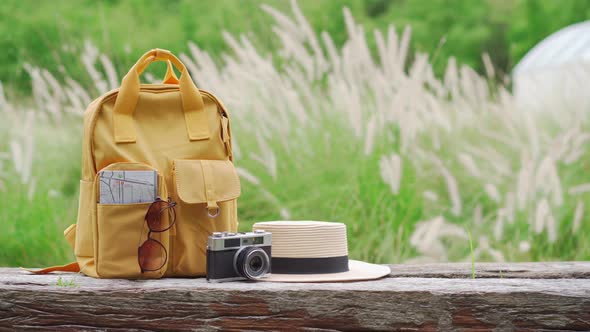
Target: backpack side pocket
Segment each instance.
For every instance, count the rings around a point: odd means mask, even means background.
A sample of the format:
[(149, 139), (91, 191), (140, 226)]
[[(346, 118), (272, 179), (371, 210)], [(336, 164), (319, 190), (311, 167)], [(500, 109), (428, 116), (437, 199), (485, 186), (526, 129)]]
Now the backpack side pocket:
[(80, 180), (80, 190), (78, 210), (78, 215), (76, 229), (76, 237), (75, 241), (74, 252), (77, 257), (90, 257), (94, 256), (93, 235), (93, 228), (92, 217), (94, 213), (95, 202), (93, 193), (94, 185), (93, 181)]

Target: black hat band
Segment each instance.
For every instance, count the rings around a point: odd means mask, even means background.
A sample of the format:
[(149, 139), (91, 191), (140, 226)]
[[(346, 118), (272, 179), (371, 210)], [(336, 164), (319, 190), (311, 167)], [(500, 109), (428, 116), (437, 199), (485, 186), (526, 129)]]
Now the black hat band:
[(346, 256), (317, 258), (294, 258), (272, 257), (272, 273), (283, 274), (315, 274), (338, 273), (349, 271), (348, 262), (348, 257), (346, 254)]

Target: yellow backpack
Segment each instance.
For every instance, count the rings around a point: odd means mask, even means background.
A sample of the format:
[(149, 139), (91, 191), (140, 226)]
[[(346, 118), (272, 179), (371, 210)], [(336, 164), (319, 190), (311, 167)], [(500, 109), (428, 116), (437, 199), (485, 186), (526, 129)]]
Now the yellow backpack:
[[(240, 194), (239, 179), (233, 164), (229, 115), (223, 104), (211, 93), (197, 89), (183, 63), (169, 51), (156, 49), (144, 54), (122, 80), (121, 87), (103, 95), (89, 105), (84, 115), (84, 127), (82, 153), (82, 174), (77, 222), (64, 230), (65, 237), (73, 247), (77, 262), (36, 272), (43, 273), (54, 271), (80, 271), (89, 276), (101, 278), (157, 278), (165, 276), (204, 276), (206, 271), (206, 238), (214, 231), (237, 231), (237, 199)], [(150, 230), (146, 221), (146, 214), (151, 203), (115, 204), (99, 204), (99, 172), (110, 170), (157, 170), (158, 196), (176, 203), (166, 218), (177, 217), (170, 229), (163, 232), (150, 233), (150, 237), (161, 243), (165, 250), (165, 262), (161, 269), (143, 272), (138, 261), (138, 249), (147, 239)], [(163, 84), (140, 84), (139, 76), (150, 63), (157, 60), (168, 61), (168, 71)], [(177, 80), (171, 64), (182, 73)]]

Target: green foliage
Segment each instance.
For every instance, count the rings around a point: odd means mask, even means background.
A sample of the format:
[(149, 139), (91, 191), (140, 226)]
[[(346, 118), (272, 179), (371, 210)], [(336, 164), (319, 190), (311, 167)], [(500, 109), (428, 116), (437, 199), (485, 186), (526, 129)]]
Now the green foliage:
[[(437, 202), (425, 202), (423, 195), (426, 189), (445, 194), (445, 183), (435, 170), (412, 168), (411, 154), (403, 155), (402, 187), (395, 196), (380, 176), (379, 157), (400, 151), (398, 138), (387, 146), (377, 146), (370, 156), (364, 156), (363, 141), (351, 136), (347, 125), (330, 118), (317, 127), (291, 133), (297, 145), (297, 150), (289, 151), (273, 140), (271, 144), (279, 163), (276, 179), (268, 174), (257, 174), (263, 187), (242, 181), (243, 193), (240, 199), (240, 229), (249, 230), (253, 221), (283, 219), (282, 211), (290, 211), (290, 219), (312, 219), (342, 221), (348, 224), (350, 257), (377, 262), (402, 262), (418, 254), (409, 239), (418, 222), (439, 214), (477, 235), (494, 233), (489, 221), (478, 227), (468, 213), (456, 217), (449, 213), (447, 195), (443, 194)], [(279, 41), (270, 29), (272, 19), (259, 9), (260, 0), (244, 1), (219, 0), (214, 3), (183, 0), (164, 2), (128, 1), (62, 1), (51, 2), (7, 1), (0, 9), (0, 48), (0, 78), (22, 92), (30, 88), (30, 80), (23, 69), (25, 61), (39, 65), (59, 77), (64, 70), (88, 88), (92, 85), (80, 59), (83, 42), (88, 38), (112, 59), (120, 72), (127, 69), (141, 52), (156, 46), (171, 49), (178, 53), (187, 51), (187, 41), (192, 40), (219, 60), (219, 54), (230, 50), (220, 34), (223, 29), (234, 35), (253, 34), (257, 49), (277, 50)], [(511, 3), (499, 1), (476, 2), (453, 0), (434, 0), (426, 2), (410, 0), (318, 1), (302, 0), (298, 3), (316, 31), (327, 31), (338, 45), (346, 42), (347, 34), (341, 8), (348, 6), (356, 20), (366, 28), (369, 46), (375, 44), (369, 32), (394, 22), (398, 28), (407, 24), (413, 28), (413, 48), (437, 57), (431, 60), (440, 74), (447, 57), (454, 53), (461, 62), (479, 66), (481, 52), (488, 52), (499, 69), (506, 71), (537, 41), (563, 26), (589, 17), (590, 2), (572, 1), (567, 3), (523, 1)], [(34, 171), (36, 185), (32, 195), (18, 177), (8, 177), (0, 194), (0, 219), (2, 223), (0, 265), (44, 266), (64, 263), (73, 259), (72, 250), (61, 236), (63, 230), (75, 221), (78, 196), (81, 118), (68, 118), (61, 122), (41, 118), (35, 134)], [(491, 239), (493, 247), (503, 251), (509, 261), (538, 260), (586, 260), (590, 258), (590, 223), (584, 222), (576, 233), (571, 234), (576, 200), (572, 198), (553, 211), (559, 223), (560, 241), (550, 241), (545, 232), (538, 234), (531, 227), (535, 207), (516, 213), (514, 222), (505, 226), (505, 238)], [(441, 138), (440, 148), (432, 149), (441, 160), (453, 160), (462, 142), (475, 142), (491, 148), (517, 164), (521, 156), (504, 143), (492, 144), (481, 135), (477, 126), (436, 134), (434, 129), (422, 138), (425, 146), (432, 145), (431, 133)], [(482, 184), (464, 172), (462, 165), (449, 163), (464, 194), (464, 212), (480, 207), (484, 219), (492, 218), (499, 206), (486, 194)], [(559, 165), (559, 176), (565, 189), (590, 180), (586, 162), (573, 166)], [(448, 242), (450, 260), (466, 259), (471, 251), (473, 274), (474, 248), (482, 239)], [(242, 151), (256, 151), (256, 137), (238, 125), (233, 128)], [(8, 120), (0, 124), (2, 139), (0, 151), (10, 151), (12, 123)], [(251, 170), (260, 169), (260, 163), (252, 158), (238, 159), (238, 166)], [(287, 1), (271, 0), (265, 2), (283, 12), (291, 12)], [(518, 250), (520, 241), (531, 242), (530, 250)], [(489, 124), (490, 132), (497, 133), (495, 125)], [(579, 160), (590, 160), (588, 151)], [(392, 128), (389, 134), (395, 136), (399, 128)], [(485, 174), (496, 174), (495, 170), (487, 169)]]
[[(79, 177), (80, 173), (81, 131), (80, 120), (69, 120), (60, 125), (44, 125), (36, 128), (36, 135), (33, 165), (33, 172), (36, 176), (33, 181), (35, 190), (30, 192), (29, 186), (21, 184), (19, 176), (10, 176), (4, 184), (6, 188), (0, 194), (0, 218), (3, 230), (0, 234), (0, 266), (10, 265), (15, 266), (35, 267), (51, 265), (61, 265), (74, 259), (72, 248), (68, 245), (62, 235), (65, 228), (76, 221)], [(4, 137), (10, 130), (7, 123), (3, 123), (0, 130)], [(10, 140), (6, 138), (0, 146), (1, 151), (9, 150), (6, 147)], [(13, 173), (11, 166), (8, 171)]]
[(554, 1), (546, 1), (520, 0), (518, 4), (514, 9), (513, 22), (508, 32), (508, 40), (510, 40), (510, 56), (514, 59), (519, 59), (523, 57), (529, 49), (553, 32), (565, 26), (590, 19), (590, 1), (584, 0)]
[[(9, 82), (19, 91), (28, 91), (31, 85), (22, 64), (28, 62), (57, 73), (64, 69), (78, 80), (86, 78), (79, 56), (84, 40), (90, 40), (113, 59), (119, 70), (127, 69), (138, 54), (155, 47), (166, 48), (178, 53), (187, 51), (187, 41), (194, 41), (202, 48), (215, 55), (228, 51), (221, 31), (227, 31), (234, 35), (245, 34), (255, 36), (256, 46), (271, 51), (277, 49), (278, 43), (271, 30), (272, 20), (259, 6), (264, 3), (284, 12), (291, 6), (287, 0), (233, 0), (201, 1), (179, 0), (162, 2), (137, 0), (124, 1), (60, 0), (53, 1), (7, 0), (0, 7), (0, 73), (0, 81)], [(487, 51), (499, 72), (506, 72), (533, 46), (543, 38), (564, 26), (590, 18), (590, 2), (585, 0), (556, 1), (524, 0), (513, 2), (498, 1), (440, 0), (423, 1), (417, 0), (349, 0), (327, 1), (300, 0), (298, 4), (316, 32), (327, 31), (339, 46), (345, 41), (347, 34), (342, 13), (343, 6), (349, 7), (357, 21), (367, 28), (369, 44), (374, 47), (373, 29), (384, 30), (390, 23), (399, 28), (409, 24), (413, 31), (413, 48), (437, 57), (434, 61), (436, 71), (441, 74), (448, 57), (454, 55), (461, 62), (482, 70), (480, 55)]]
[(75, 279), (71, 279), (67, 280), (68, 279), (62, 279), (62, 277), (60, 276), (57, 281), (56, 285), (60, 287), (79, 288), (80, 286), (80, 285), (76, 283)]

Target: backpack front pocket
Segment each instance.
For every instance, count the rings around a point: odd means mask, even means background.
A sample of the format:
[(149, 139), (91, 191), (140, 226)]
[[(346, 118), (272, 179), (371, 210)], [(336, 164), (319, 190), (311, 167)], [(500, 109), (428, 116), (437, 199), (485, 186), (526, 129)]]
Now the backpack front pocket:
[(207, 238), (211, 233), (227, 231), (236, 232), (238, 227), (237, 212), (237, 199), (240, 195), (240, 184), (238, 175), (232, 162), (228, 160), (174, 160), (173, 170), (174, 198), (178, 203), (177, 208), (177, 231), (173, 243), (174, 251), (173, 274), (179, 276), (204, 276), (206, 271), (206, 250)]
[[(159, 278), (166, 272), (169, 249), (169, 230), (161, 232), (150, 232), (146, 219), (146, 213), (153, 202), (144, 202), (140, 203), (116, 204), (97, 204), (97, 235), (96, 266), (98, 276), (102, 278)], [(157, 241), (162, 246), (162, 250), (157, 255), (164, 255), (155, 259), (161, 259), (165, 262), (162, 267), (154, 271), (142, 271), (139, 262), (138, 251), (140, 247), (148, 238), (148, 233), (150, 239)], [(149, 166), (138, 163), (116, 163), (108, 166), (101, 171), (111, 170), (116, 171), (155, 170)], [(157, 178), (157, 194), (164, 200), (168, 198), (164, 178), (158, 173)], [(167, 224), (171, 222), (168, 213), (161, 213), (162, 223)], [(97, 191), (100, 191), (100, 183), (96, 183)], [(95, 181), (100, 182), (100, 172)], [(97, 200), (101, 199), (99, 193)]]

